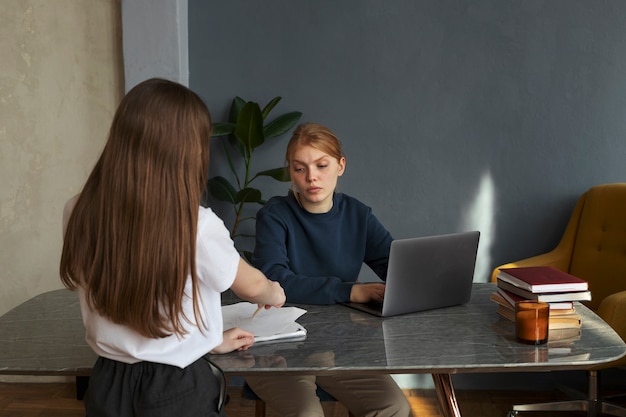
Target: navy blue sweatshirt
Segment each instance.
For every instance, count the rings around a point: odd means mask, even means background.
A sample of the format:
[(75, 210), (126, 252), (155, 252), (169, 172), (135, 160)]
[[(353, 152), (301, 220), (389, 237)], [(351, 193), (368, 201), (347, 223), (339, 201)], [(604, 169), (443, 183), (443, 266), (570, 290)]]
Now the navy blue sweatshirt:
[(329, 304), (349, 301), (351, 289), (357, 279), (363, 263), (367, 264), (381, 279), (385, 280), (392, 237), (372, 213), (371, 209), (356, 199), (337, 192), (333, 197), (333, 207), (329, 212), (318, 214), (310, 213), (300, 206), (291, 191), (287, 196), (271, 198), (257, 214), (256, 231), (256, 244), (252, 263), (269, 278), (280, 283), (285, 291), (288, 303)]

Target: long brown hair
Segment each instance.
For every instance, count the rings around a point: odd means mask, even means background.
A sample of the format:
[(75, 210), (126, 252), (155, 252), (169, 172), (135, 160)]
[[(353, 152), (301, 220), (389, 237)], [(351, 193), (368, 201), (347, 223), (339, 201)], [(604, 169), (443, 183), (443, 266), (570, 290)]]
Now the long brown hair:
[(151, 79), (138, 84), (122, 100), (113, 119), (106, 145), (76, 202), (65, 233), (60, 268), (61, 281), (69, 288), (84, 287), (90, 307), (112, 321), (129, 327), (147, 337), (156, 338), (185, 333), (183, 321), (192, 322), (183, 312), (182, 301), (188, 276), (191, 281), (195, 323), (204, 326), (199, 313), (195, 258), (198, 212), (208, 173), (209, 146), (211, 123), (209, 111), (199, 96), (181, 84), (161, 79)]

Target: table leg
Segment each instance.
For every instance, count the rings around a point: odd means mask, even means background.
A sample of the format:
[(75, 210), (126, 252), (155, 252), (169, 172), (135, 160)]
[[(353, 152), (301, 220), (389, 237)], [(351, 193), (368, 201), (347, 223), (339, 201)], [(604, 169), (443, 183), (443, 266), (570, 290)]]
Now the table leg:
[(436, 392), (439, 403), (445, 417), (461, 417), (461, 415), (456, 398), (451, 376), (450, 374), (432, 374)]

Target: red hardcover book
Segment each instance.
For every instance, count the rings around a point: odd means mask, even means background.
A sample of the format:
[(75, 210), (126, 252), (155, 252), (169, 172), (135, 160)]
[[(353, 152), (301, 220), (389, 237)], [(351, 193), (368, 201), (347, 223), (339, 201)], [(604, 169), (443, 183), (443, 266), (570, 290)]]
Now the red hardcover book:
[(534, 293), (504, 281), (498, 278), (497, 283), (497, 287), (518, 295), (525, 299), (541, 301), (552, 303), (554, 302), (575, 301), (587, 301), (591, 300), (591, 291), (585, 291), (555, 292), (549, 293)]
[(588, 287), (587, 281), (549, 266), (537, 266), (535, 267), (509, 268), (501, 269), (498, 278), (515, 286), (524, 289), (533, 293), (551, 293), (564, 292), (587, 291)]

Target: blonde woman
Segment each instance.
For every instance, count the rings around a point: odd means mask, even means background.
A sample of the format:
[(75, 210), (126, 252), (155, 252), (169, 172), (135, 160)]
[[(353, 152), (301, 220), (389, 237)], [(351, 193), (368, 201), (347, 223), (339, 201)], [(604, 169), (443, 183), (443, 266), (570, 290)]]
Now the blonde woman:
[[(273, 280), (278, 281), (285, 290), (288, 302), (314, 304), (331, 304), (350, 301), (357, 302), (382, 301), (385, 287), (383, 283), (359, 283), (357, 278), (364, 262), (381, 278), (385, 279), (392, 236), (373, 214), (370, 208), (356, 199), (336, 191), (338, 180), (346, 170), (346, 159), (337, 136), (322, 124), (309, 123), (298, 126), (287, 146), (286, 161), (292, 180), (292, 190), (285, 196), (271, 198), (257, 214), (256, 241), (253, 264)], [(248, 377), (247, 382), (259, 397), (282, 416), (295, 417), (323, 416), (323, 409), (315, 393), (318, 385), (344, 404), (356, 416), (408, 416), (411, 408), (401, 390), (389, 375), (362, 375), (354, 373), (341, 373), (333, 376), (304, 375), (273, 377)]]

